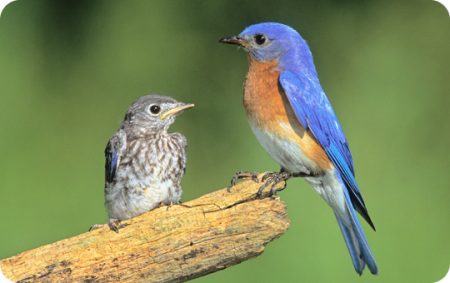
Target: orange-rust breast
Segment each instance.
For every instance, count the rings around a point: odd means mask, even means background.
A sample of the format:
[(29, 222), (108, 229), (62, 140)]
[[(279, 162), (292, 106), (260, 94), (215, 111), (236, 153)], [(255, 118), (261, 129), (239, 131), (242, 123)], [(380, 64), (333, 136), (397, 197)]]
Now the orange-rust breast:
[(306, 131), (298, 121), (285, 95), (278, 82), (279, 75), (278, 64), (277, 60), (266, 62), (259, 62), (249, 57), (249, 68), (244, 87), (244, 98), (243, 102), (249, 121), (262, 130), (271, 132), (281, 138), (293, 141), (298, 144), (307, 157), (314, 161), (321, 169), (329, 169), (332, 165), (323, 149), (318, 143), (310, 131)]

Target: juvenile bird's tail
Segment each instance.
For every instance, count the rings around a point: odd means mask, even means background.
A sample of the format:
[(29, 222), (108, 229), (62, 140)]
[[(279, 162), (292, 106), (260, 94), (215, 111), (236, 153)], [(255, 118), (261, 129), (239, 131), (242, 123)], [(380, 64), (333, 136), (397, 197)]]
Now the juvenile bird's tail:
[(378, 270), (376, 262), (367, 241), (365, 234), (357, 217), (356, 212), (351, 202), (348, 192), (344, 188), (344, 193), (346, 205), (346, 210), (344, 214), (335, 211), (335, 215), (345, 240), (348, 249), (352, 259), (355, 270), (361, 275), (364, 269), (366, 264), (372, 274), (377, 274)]

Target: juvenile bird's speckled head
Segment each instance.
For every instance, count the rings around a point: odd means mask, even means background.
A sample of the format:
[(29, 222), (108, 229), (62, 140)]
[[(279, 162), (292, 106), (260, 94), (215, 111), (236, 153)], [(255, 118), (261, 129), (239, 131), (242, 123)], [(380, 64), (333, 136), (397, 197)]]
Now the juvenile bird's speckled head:
[(316, 75), (316, 73), (311, 52), (306, 42), (296, 30), (284, 24), (271, 22), (252, 25), (244, 29), (239, 35), (220, 38), (220, 42), (229, 44), (233, 44), (241, 46), (249, 53), (252, 60), (263, 62), (277, 60), (280, 68), (283, 69), (308, 72)]
[(142, 96), (129, 107), (122, 124), (122, 128), (145, 134), (150, 134), (167, 131), (170, 125), (175, 121), (175, 117), (186, 109), (194, 107), (194, 104), (190, 104), (176, 101), (176, 100), (170, 97), (162, 96), (154, 94)]

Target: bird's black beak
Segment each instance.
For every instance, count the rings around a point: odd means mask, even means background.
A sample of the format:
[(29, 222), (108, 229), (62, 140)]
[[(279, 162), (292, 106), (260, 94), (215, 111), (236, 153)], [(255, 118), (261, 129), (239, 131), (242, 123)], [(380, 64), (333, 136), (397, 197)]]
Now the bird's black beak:
[(219, 40), (220, 43), (230, 44), (235, 45), (244, 46), (246, 42), (244, 38), (237, 36), (227, 36), (229, 37), (224, 37), (220, 39)]

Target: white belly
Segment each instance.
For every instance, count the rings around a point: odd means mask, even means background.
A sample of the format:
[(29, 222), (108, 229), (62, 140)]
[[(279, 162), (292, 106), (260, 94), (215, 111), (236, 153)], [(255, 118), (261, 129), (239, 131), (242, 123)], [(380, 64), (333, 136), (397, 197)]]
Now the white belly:
[(250, 123), (253, 131), (261, 144), (274, 160), (282, 166), (286, 171), (293, 173), (305, 173), (318, 172), (322, 171), (320, 175), (315, 177), (306, 177), (305, 179), (322, 198), (340, 215), (345, 216), (345, 203), (342, 184), (336, 179), (334, 168), (323, 171), (318, 168), (317, 164), (305, 155), (299, 146), (295, 143), (277, 136), (261, 129)]
[(263, 130), (256, 126), (250, 122), (250, 125), (259, 142), (274, 160), (282, 166), (286, 171), (293, 173), (304, 173), (308, 174), (312, 171), (317, 171), (318, 169), (317, 164), (305, 155), (299, 145), (293, 142), (286, 139), (283, 139), (276, 135)]
[(181, 197), (181, 188), (169, 179), (163, 182), (154, 183), (154, 182), (149, 176), (146, 180), (138, 180), (134, 178), (127, 179), (127, 182), (123, 182), (115, 183), (113, 186), (105, 188), (105, 203), (109, 216), (109, 218), (122, 220), (131, 218), (153, 209), (163, 204), (178, 203)]
[(313, 188), (327, 203), (344, 221), (348, 222), (348, 217), (346, 209), (346, 205), (344, 193), (343, 191), (345, 188), (342, 183), (338, 179), (335, 174), (335, 169), (333, 168), (325, 171), (323, 175), (316, 177), (306, 177), (305, 179)]

